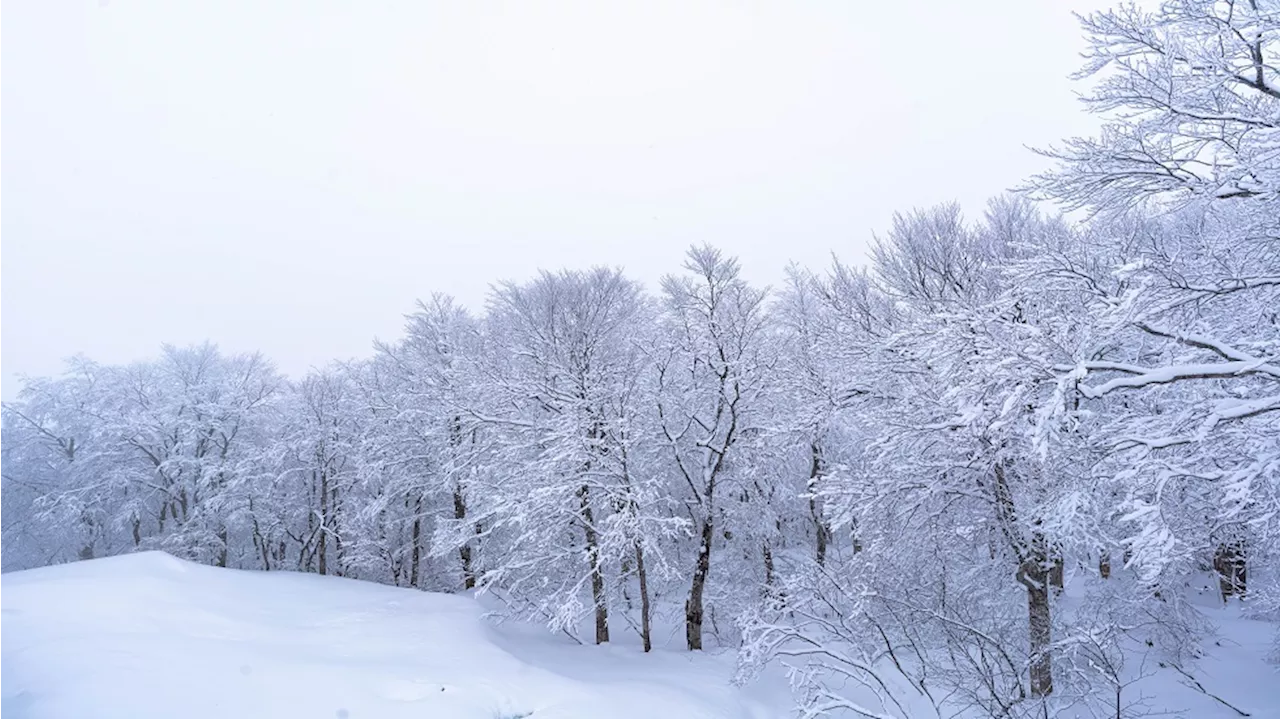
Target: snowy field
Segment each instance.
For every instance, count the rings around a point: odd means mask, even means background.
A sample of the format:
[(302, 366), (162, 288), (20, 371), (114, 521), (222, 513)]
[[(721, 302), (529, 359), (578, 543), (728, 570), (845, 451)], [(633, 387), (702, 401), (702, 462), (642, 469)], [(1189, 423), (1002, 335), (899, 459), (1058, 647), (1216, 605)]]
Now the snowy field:
[[(225, 570), (198, 565), (153, 552), (6, 574), (3, 579), (3, 715), (8, 719), (303, 717), (346, 719), (440, 718), (445, 719), (692, 717), (753, 719), (788, 716), (788, 695), (777, 675), (742, 691), (731, 687), (732, 653), (710, 654), (658, 651), (646, 656), (632, 646), (581, 646), (537, 627), (516, 623), (490, 624), (476, 600), (316, 575)], [(1280, 717), (1280, 674), (1264, 660), (1273, 627), (1239, 618), (1237, 609), (1214, 608), (1206, 595), (1205, 612), (1223, 629), (1198, 675), (1204, 687), (1258, 718)], [(1190, 719), (1238, 717), (1236, 712), (1163, 672), (1143, 685), (1152, 713), (1173, 710)], [(921, 704), (918, 717), (935, 715)]]
[(225, 570), (188, 563), (161, 553), (143, 553), (7, 574), (3, 578), (3, 714), (6, 719), (174, 719), (221, 719), (254, 717), (336, 719), (499, 719), (532, 716), (542, 719), (683, 717), (752, 719), (782, 715), (786, 698), (778, 692), (771, 707), (729, 686), (733, 656), (659, 652), (646, 656), (634, 648), (579, 646), (562, 636), (517, 623), (490, 626), (476, 600), (316, 575)]

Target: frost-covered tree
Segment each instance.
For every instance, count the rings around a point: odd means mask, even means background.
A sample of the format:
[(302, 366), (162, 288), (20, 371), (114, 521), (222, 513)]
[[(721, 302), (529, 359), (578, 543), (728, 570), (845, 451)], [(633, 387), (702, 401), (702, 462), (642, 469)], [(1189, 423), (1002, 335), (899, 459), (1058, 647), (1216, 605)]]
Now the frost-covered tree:
[[(1004, 198), (992, 202), (984, 221), (969, 226), (948, 206), (901, 216), (877, 248), (873, 276), (854, 281), (839, 265), (827, 281), (810, 277), (812, 299), (792, 288), (784, 315), (789, 326), (844, 338), (845, 349), (820, 354), (832, 371), (803, 370), (813, 388), (830, 384), (829, 436), (841, 453), (816, 490), (837, 534), (856, 527), (859, 552), (795, 566), (777, 596), (746, 620), (745, 663), (776, 656), (793, 665), (804, 708), (816, 715), (842, 708), (874, 717), (904, 712), (886, 677), (893, 673), (944, 711), (976, 707), (997, 716), (1031, 716), (1126, 704), (1138, 698), (1124, 692), (1135, 676), (1122, 659), (1149, 650), (1183, 657), (1195, 628), (1191, 613), (1174, 592), (1159, 596), (1133, 576), (1118, 577), (1082, 606), (1069, 608), (1057, 599), (1072, 572), (1101, 576), (1104, 557), (1122, 544), (1121, 483), (1096, 471), (1109, 449), (1096, 441), (1105, 424), (1060, 368), (1096, 350), (1106, 338), (1073, 284), (1026, 280), (1043, 258), (1087, 250), (1087, 237), (1019, 200)], [(848, 681), (860, 682), (881, 697), (879, 708), (852, 702), (840, 687)]]
[(249, 494), (262, 466), (261, 453), (282, 380), (259, 355), (222, 356), (211, 344), (187, 348), (166, 347), (160, 361), (108, 368), (76, 360), (67, 377), (29, 384), (17, 404), (6, 407), (6, 420), (18, 433), (15, 450), (25, 455), (6, 466), (7, 488), (42, 486), (31, 520), (57, 525), (71, 520), (82, 528), (76, 552), (82, 558), (140, 548), (158, 548), (223, 566), (243, 566), (253, 555), (246, 520)]
[[(644, 572), (644, 539), (671, 522), (641, 510), (654, 502), (646, 485), (654, 479), (636, 473), (630, 460), (641, 404), (638, 390), (646, 362), (641, 344), (652, 313), (639, 287), (616, 270), (598, 269), (586, 272), (544, 273), (528, 284), (507, 283), (496, 288), (491, 299), (486, 330), (492, 347), (488, 367), (489, 414), (475, 414), (500, 435), (500, 445), (485, 492), (490, 535), (502, 543), (501, 557), (488, 566), (486, 580), (527, 602), (561, 629), (574, 627), (587, 589), (597, 644), (610, 639), (611, 570), (634, 558), (636, 571)], [(639, 575), (647, 592), (647, 576)]]
[(1035, 276), (1075, 282), (1105, 335), (1094, 352), (1062, 370), (1077, 385), (1087, 407), (1099, 407), (1109, 421), (1104, 436), (1113, 449), (1111, 470), (1124, 481), (1133, 534), (1128, 540), (1134, 560), (1150, 578), (1208, 554), (1233, 577), (1250, 552), (1274, 552), (1278, 457), (1275, 440), (1280, 422), (1280, 327), (1275, 309), (1280, 302), (1280, 10), (1274, 3), (1183, 0), (1148, 10), (1129, 5), (1083, 18), (1091, 49), (1083, 74), (1101, 77), (1086, 102), (1106, 119), (1099, 138), (1075, 139), (1048, 154), (1062, 161), (1056, 170), (1039, 178), (1036, 185), (1045, 195), (1097, 213), (1087, 253), (1061, 254)]
[(675, 485), (696, 538), (688, 597), (685, 603), (686, 641), (691, 651), (703, 648), (704, 601), (716, 539), (731, 529), (723, 526), (725, 501), (741, 488), (748, 472), (745, 467), (729, 472), (732, 459), (745, 430), (752, 428), (752, 413), (767, 385), (767, 359), (761, 351), (765, 321), (765, 292), (748, 284), (741, 276), (738, 261), (707, 245), (689, 250), (684, 274), (667, 276), (663, 281), (663, 345), (656, 351), (657, 405), (661, 431), (674, 467)]
[(274, 481), (262, 482), (250, 497), (255, 548), (260, 552), (264, 569), (287, 568), (341, 576), (349, 573), (355, 509), (352, 495), (360, 476), (363, 421), (350, 367), (339, 366), (313, 372), (289, 388), (282, 402), (282, 421), (275, 433), (276, 473)]
[(415, 512), (411, 533), (415, 547), (424, 542), (423, 521), (429, 518), (433, 532), (431, 553), (439, 559), (449, 554), (456, 562), (455, 579), (445, 585), (475, 589), (482, 568), (478, 535), (483, 532), (483, 524), (477, 517), (479, 482), (488, 455), (487, 432), (473, 412), (477, 409), (483, 344), (479, 322), (449, 297), (437, 294), (407, 317), (405, 338), (398, 344), (381, 343), (375, 369), (374, 391), (379, 416), (385, 418), (388, 435), (384, 439), (384, 454), (405, 496), (412, 495)]
[(101, 400), (104, 370), (86, 359), (77, 358), (69, 362), (67, 374), (57, 379), (43, 378), (28, 380), (15, 402), (4, 406), (3, 453), (3, 561), (5, 568), (16, 569), (93, 557), (100, 552), (120, 549), (103, 543), (115, 504), (99, 475), (110, 470), (112, 462), (102, 453), (93, 451), (93, 440), (100, 430), (91, 407)]

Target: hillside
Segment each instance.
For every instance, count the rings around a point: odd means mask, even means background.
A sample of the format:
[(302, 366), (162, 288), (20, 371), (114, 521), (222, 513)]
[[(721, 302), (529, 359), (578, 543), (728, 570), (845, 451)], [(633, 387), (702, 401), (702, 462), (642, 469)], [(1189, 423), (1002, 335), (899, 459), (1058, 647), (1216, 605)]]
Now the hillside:
[(236, 571), (195, 565), (160, 553), (145, 553), (6, 574), (3, 579), (3, 714), (9, 719), (65, 719), (91, 717), (128, 719), (256, 717), (502, 719), (531, 716), (548, 719), (600, 717), (690, 717), (752, 719), (778, 715), (729, 687), (730, 657), (659, 652), (646, 656), (631, 648), (578, 647), (567, 639), (515, 623), (491, 627), (476, 600), (314, 575)]

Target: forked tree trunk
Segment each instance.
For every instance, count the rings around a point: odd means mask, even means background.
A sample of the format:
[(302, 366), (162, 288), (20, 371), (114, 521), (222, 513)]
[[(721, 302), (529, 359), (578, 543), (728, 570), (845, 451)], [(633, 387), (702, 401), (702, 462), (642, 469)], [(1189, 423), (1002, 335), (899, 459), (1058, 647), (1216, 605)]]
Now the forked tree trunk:
[(252, 518), (253, 534), (253, 538), (255, 549), (261, 558), (264, 571), (270, 571), (272, 567), (270, 548), (266, 539), (261, 532), (261, 526), (256, 513), (253, 508), (252, 499), (250, 499), (249, 506), (250, 515)]
[(688, 599), (686, 603), (686, 635), (688, 650), (702, 650), (702, 628), (704, 616), (704, 594), (706, 580), (709, 572), (711, 548), (714, 529), (712, 519), (708, 516), (704, 521), (700, 534), (700, 544)]

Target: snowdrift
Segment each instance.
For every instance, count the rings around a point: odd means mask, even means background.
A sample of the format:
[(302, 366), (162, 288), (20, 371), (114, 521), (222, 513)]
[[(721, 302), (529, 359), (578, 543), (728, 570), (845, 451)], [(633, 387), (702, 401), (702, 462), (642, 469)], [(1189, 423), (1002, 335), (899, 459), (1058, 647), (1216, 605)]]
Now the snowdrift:
[(732, 668), (728, 657), (659, 652), (647, 656), (629, 647), (585, 647), (517, 623), (491, 627), (475, 599), (395, 588), (364, 582), (296, 573), (260, 573), (205, 567), (151, 552), (5, 574), (2, 586), (3, 634), (3, 713), (6, 719), (145, 719), (250, 717), (340, 719), (459, 719), (684, 717), (756, 719), (784, 714), (783, 696), (769, 706), (732, 688), (727, 681)]

